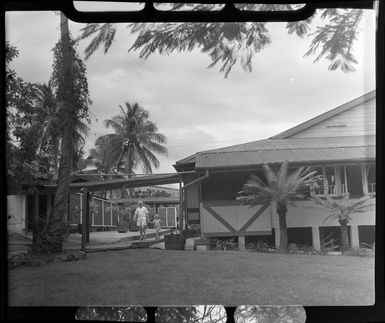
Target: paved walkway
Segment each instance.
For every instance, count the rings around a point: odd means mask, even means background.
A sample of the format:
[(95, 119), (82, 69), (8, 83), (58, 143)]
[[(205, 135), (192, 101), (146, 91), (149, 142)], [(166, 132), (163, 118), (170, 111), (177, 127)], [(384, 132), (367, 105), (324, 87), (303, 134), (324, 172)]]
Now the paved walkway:
[[(155, 229), (147, 229), (146, 240), (139, 240), (140, 235), (138, 231), (129, 231), (125, 233), (120, 233), (116, 231), (90, 232), (90, 241), (86, 245), (86, 252), (90, 252), (127, 249), (136, 248), (149, 248), (164, 249), (164, 235), (170, 232), (170, 229), (161, 229), (159, 241), (155, 239)], [(32, 234), (23, 235), (19, 234), (10, 234), (8, 242), (8, 256), (12, 256), (19, 253), (26, 252), (32, 245)], [(81, 246), (81, 235), (77, 233), (72, 233), (64, 243), (63, 248), (65, 250), (80, 250)], [(193, 250), (194, 238), (186, 239), (186, 250)]]

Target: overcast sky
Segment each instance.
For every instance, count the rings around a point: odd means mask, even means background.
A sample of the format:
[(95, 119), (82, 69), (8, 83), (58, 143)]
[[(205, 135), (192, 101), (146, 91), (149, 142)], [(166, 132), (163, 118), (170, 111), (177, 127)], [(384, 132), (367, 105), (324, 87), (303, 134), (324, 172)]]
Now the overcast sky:
[[(96, 137), (113, 131), (103, 127), (103, 120), (118, 114), (120, 104), (137, 102), (150, 113), (150, 119), (156, 123), (160, 132), (168, 137), (168, 157), (159, 157), (162, 166), (155, 173), (174, 172), (172, 165), (178, 160), (200, 151), (267, 138), (375, 89), (375, 35), (374, 12), (368, 11), (360, 25), (360, 34), (354, 45), (354, 53), (359, 62), (355, 72), (347, 74), (340, 71), (328, 71), (329, 61), (313, 62), (314, 57), (303, 58), (312, 38), (306, 36), (302, 39), (295, 35), (288, 35), (283, 23), (270, 23), (268, 27), (272, 40), (271, 44), (253, 58), (253, 72), (244, 72), (237, 64), (226, 80), (218, 68), (206, 68), (211, 62), (208, 56), (199, 51), (176, 53), (166, 56), (155, 54), (145, 61), (138, 57), (138, 52), (127, 52), (134, 40), (125, 24), (120, 25), (114, 42), (108, 54), (104, 55), (102, 50), (97, 51), (86, 63), (90, 93), (93, 103), (91, 108), (92, 120), (90, 136), (86, 140), (85, 152), (93, 147)], [(11, 66), (27, 81), (37, 83), (48, 82), (51, 72), (53, 48), (59, 37), (59, 15), (52, 12), (7, 12), (6, 17), (6, 39), (18, 48), (20, 53)], [(70, 29), (74, 37), (78, 36), (82, 24), (70, 22)], [(82, 57), (88, 39), (79, 44), (78, 50)]]

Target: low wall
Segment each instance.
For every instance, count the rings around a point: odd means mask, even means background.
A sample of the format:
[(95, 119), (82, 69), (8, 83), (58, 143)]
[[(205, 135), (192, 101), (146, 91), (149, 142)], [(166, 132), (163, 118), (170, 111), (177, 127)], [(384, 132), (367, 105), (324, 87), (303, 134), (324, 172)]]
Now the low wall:
[(8, 233), (22, 233), (25, 228), (25, 195), (7, 195), (7, 227)]

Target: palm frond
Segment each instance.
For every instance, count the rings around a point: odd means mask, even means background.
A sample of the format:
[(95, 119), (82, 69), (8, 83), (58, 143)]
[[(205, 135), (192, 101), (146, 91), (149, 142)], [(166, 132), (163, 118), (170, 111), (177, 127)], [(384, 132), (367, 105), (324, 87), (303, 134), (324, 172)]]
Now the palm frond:
[(286, 159), (282, 164), (279, 170), (277, 175), (278, 181), (278, 187), (283, 187), (287, 184), (288, 180), (287, 182), (288, 165), (288, 161)]
[(168, 154), (168, 149), (165, 147), (157, 143), (150, 141), (149, 142), (143, 143), (143, 146), (147, 148), (149, 150), (154, 152), (158, 154), (167, 156)]
[(116, 133), (122, 135), (124, 134), (125, 130), (122, 124), (120, 124), (117, 120), (113, 118), (114, 119), (108, 119), (104, 120), (103, 125), (107, 128), (113, 128)]
[(141, 163), (143, 172), (146, 173), (152, 173), (152, 163), (156, 168), (159, 167), (159, 162), (156, 158), (149, 150), (144, 147), (140, 147), (138, 144), (136, 147), (137, 152), (139, 156), (139, 159)]
[(269, 165), (265, 164), (263, 166), (264, 174), (266, 178), (269, 185), (275, 183), (276, 186), (278, 184), (278, 180), (277, 176), (274, 172), (270, 167)]

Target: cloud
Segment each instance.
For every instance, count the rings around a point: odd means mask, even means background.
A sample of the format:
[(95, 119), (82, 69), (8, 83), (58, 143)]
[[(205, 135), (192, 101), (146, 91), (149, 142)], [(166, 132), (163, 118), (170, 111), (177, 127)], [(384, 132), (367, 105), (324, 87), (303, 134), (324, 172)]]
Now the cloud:
[[(362, 22), (360, 34), (355, 45), (358, 60), (357, 71), (349, 74), (328, 71), (329, 61), (313, 62), (314, 57), (303, 58), (312, 37), (299, 38), (295, 35), (288, 35), (284, 23), (268, 23), (272, 44), (253, 57), (253, 71), (249, 73), (244, 71), (236, 64), (226, 80), (218, 67), (206, 68), (211, 62), (208, 56), (197, 49), (191, 52), (175, 53), (163, 56), (155, 53), (147, 60), (139, 59), (139, 52), (128, 52), (134, 38), (124, 24), (119, 25), (115, 41), (106, 55), (101, 48), (86, 62), (89, 87), (93, 103), (91, 110), (93, 117), (90, 135), (87, 139), (86, 150), (92, 147), (97, 136), (112, 131), (103, 127), (102, 121), (118, 114), (120, 104), (137, 102), (150, 112), (150, 118), (158, 125), (159, 131), (168, 137), (169, 156), (160, 158), (161, 166), (157, 172), (173, 172), (172, 163), (196, 152), (270, 137), (361, 95), (375, 88), (374, 49), (374, 13), (370, 12)], [(51, 12), (16, 12), (6, 14), (7, 39), (19, 47), (20, 57), (13, 62), (17, 73), (32, 82), (48, 82), (52, 63), (52, 49), (59, 35), (59, 16)], [(70, 27), (73, 35), (77, 36), (83, 24), (71, 22)], [(82, 57), (89, 40), (78, 43), (78, 50)]]

